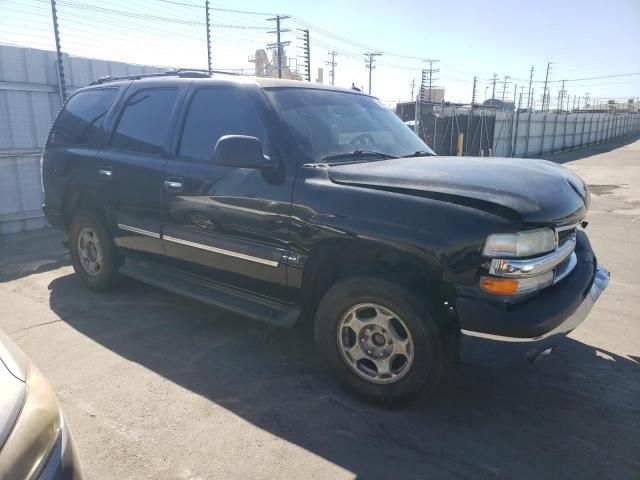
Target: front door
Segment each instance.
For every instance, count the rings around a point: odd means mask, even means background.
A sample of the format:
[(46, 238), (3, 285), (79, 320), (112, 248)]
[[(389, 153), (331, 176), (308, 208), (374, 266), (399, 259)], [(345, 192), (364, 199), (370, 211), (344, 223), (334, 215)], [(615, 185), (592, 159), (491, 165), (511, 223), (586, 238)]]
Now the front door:
[(251, 93), (237, 87), (216, 87), (198, 86), (191, 92), (175, 154), (167, 163), (165, 170), (164, 196), (165, 222), (163, 229), (163, 242), (168, 261), (192, 273), (222, 284), (273, 298), (286, 300), (286, 269), (285, 258), (288, 251), (291, 196), (295, 170), (282, 164), (276, 172), (215, 165), (212, 160), (214, 147), (220, 136), (234, 134), (254, 136), (261, 140), (264, 153), (277, 157), (255, 99), (250, 98)]

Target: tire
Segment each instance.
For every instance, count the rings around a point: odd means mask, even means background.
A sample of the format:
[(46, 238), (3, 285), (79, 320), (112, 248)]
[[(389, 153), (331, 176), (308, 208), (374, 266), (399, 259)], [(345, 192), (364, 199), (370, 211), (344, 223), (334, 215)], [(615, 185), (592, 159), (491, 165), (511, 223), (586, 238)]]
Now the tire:
[(329, 289), (320, 302), (316, 315), (314, 327), (315, 343), (340, 385), (357, 396), (372, 403), (390, 405), (405, 401), (422, 391), (432, 393), (442, 378), (445, 365), (444, 348), (436, 317), (426, 300), (420, 299), (407, 288), (399, 284), (373, 277), (353, 277), (339, 281)]
[(111, 287), (117, 275), (118, 266), (116, 250), (111, 236), (102, 218), (91, 211), (81, 211), (74, 216), (69, 231), (70, 240), (69, 245), (72, 264), (82, 283), (88, 288), (95, 291), (105, 291)]

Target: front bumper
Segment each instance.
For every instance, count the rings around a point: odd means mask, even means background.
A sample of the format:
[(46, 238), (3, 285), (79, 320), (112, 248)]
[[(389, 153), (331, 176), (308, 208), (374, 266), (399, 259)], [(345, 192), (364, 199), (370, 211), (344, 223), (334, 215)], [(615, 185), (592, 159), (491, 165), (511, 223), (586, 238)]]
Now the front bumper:
[(577, 264), (572, 273), (556, 285), (542, 291), (539, 295), (524, 302), (510, 307), (488, 301), (474, 293), (459, 296), (457, 303), (458, 316), (461, 327), (461, 359), (465, 363), (493, 366), (532, 362), (542, 354), (547, 352), (563, 337), (578, 326), (586, 317), (601, 294), (607, 286), (610, 274), (606, 269), (598, 265), (590, 244), (584, 232), (578, 232), (576, 250)]
[(594, 280), (589, 292), (573, 314), (557, 327), (543, 335), (533, 338), (507, 337), (465, 330), (461, 330), (461, 353), (463, 362), (473, 364), (491, 366), (514, 364), (525, 362), (531, 363), (547, 353), (551, 353), (552, 348), (564, 337), (584, 321), (598, 299), (609, 283), (610, 274), (608, 270), (602, 267), (597, 267)]

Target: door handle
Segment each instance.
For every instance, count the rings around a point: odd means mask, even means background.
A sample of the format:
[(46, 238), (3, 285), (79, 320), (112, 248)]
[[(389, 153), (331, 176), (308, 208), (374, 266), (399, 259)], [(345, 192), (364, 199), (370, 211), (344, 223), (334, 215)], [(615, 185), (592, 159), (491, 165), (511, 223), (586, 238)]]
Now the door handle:
[(111, 178), (113, 175), (113, 171), (112, 167), (108, 166), (104, 166), (99, 168), (98, 172), (99, 176), (104, 178), (107, 179)]
[(173, 192), (173, 193), (182, 191), (183, 187), (182, 179), (180, 178), (167, 178), (164, 182), (165, 190), (169, 192)]

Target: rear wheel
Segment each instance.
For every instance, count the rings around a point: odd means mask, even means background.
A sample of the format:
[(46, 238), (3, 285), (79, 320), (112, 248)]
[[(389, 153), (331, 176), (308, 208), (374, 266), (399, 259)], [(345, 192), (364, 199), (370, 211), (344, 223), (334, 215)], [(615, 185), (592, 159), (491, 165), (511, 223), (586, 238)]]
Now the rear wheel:
[(373, 277), (355, 277), (339, 281), (328, 291), (320, 302), (315, 321), (315, 339), (317, 346), (327, 361), (339, 383), (352, 392), (372, 402), (388, 404), (407, 399), (422, 390), (431, 391), (436, 387), (442, 377), (443, 367), (443, 344), (435, 317), (428, 304), (402, 285)]
[(85, 286), (96, 291), (102, 291), (108, 289), (112, 284), (117, 272), (117, 267), (115, 247), (111, 236), (101, 217), (89, 211), (82, 211), (74, 216), (70, 229), (70, 253), (74, 269)]

